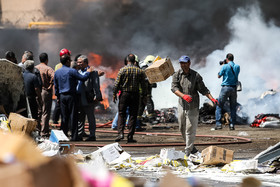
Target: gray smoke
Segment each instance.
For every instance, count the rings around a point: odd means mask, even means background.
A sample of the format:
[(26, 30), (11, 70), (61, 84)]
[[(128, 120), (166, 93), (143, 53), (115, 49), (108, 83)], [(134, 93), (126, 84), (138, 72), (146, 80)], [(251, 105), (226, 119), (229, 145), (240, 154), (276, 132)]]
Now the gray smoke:
[[(0, 31), (0, 52), (2, 57), (7, 50), (15, 51), (19, 61), (24, 50), (31, 50), (37, 57), (39, 52), (49, 52), (50, 64), (53, 68), (58, 61), (58, 53), (61, 48), (68, 48), (74, 54), (94, 52), (102, 56), (102, 66), (117, 70), (123, 62), (123, 58), (130, 53), (135, 53), (142, 59), (149, 54), (170, 57), (174, 66), (178, 68), (176, 62), (181, 55), (186, 54), (192, 58), (192, 66), (202, 74), (206, 83), (214, 96), (218, 96), (220, 84), (216, 77), (219, 70), (218, 62), (225, 58), (226, 53), (231, 52), (235, 54), (236, 60), (241, 66), (241, 73), (240, 77), (245, 89), (239, 96), (242, 105), (250, 98), (256, 97), (264, 91), (272, 88), (271, 84), (277, 84), (278, 75), (273, 63), (277, 61), (279, 54), (277, 41), (279, 41), (277, 33), (280, 25), (280, 14), (279, 10), (280, 1), (274, 0), (246, 0), (195, 0), (175, 0), (171, 1), (165, 0), (142, 1), (128, 0), (46, 0), (44, 6), (46, 14), (56, 20), (69, 23), (63, 28), (49, 31), (53, 36), (44, 40), (46, 43), (39, 45), (39, 40), (36, 31), (32, 31), (12, 29), (4, 29)], [(157, 107), (168, 107), (176, 105), (177, 99), (170, 91), (170, 78), (166, 81), (158, 84), (154, 97)], [(268, 66), (272, 73), (263, 72)], [(265, 75), (271, 75), (272, 79), (267, 79)], [(254, 11), (251, 7), (257, 7)]]
[(228, 0), (190, 1), (192, 0), (182, 1), (178, 0), (172, 1), (164, 0), (146, 1), (127, 0), (87, 1), (65, 1), (47, 0), (44, 7), (46, 12), (57, 20), (70, 23), (63, 31), (65, 39), (61, 45), (68, 47), (73, 51), (79, 51), (83, 50), (100, 54), (104, 57), (103, 65), (108, 66), (114, 66), (115, 63), (123, 59), (124, 56), (132, 52), (137, 54), (143, 58), (147, 55), (152, 54), (171, 57), (176, 59), (183, 54), (187, 54), (200, 61), (208, 54), (214, 50), (222, 47), (228, 43), (229, 33), (226, 24), (238, 8), (248, 4), (241, 0), (233, 1)]

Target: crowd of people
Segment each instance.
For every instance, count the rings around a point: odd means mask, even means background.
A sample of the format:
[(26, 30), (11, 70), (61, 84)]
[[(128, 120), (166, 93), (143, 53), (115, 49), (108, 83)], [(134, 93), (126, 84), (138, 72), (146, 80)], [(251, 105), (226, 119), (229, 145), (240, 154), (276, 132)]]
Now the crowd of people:
[[(25, 51), (19, 64), (18, 65), (14, 53), (10, 51), (7, 52), (5, 57), (22, 68), (25, 87), (25, 92), (31, 117), (38, 121), (38, 128), (42, 136), (49, 136), (50, 129), (49, 124), (52, 103), (53, 87), (57, 98), (55, 109), (53, 115), (53, 122), (58, 123), (59, 115), (61, 115), (61, 129), (67, 135), (71, 134), (71, 141), (82, 141), (84, 136), (88, 136), (86, 141), (96, 141), (95, 130), (96, 132), (96, 122), (94, 112), (94, 108), (98, 101), (102, 101), (102, 95), (100, 89), (100, 82), (99, 77), (105, 73), (97, 70), (92, 66), (89, 66), (87, 55), (78, 54), (72, 62), (71, 57), (71, 52), (66, 49), (62, 49), (59, 54), (60, 58), (60, 63), (55, 66), (55, 70), (48, 66), (48, 56), (45, 52), (39, 55), (40, 64), (34, 67), (34, 59), (32, 51)], [(222, 129), (221, 120), (224, 104), (228, 99), (230, 103), (231, 115), (229, 129), (235, 131), (236, 117), (237, 91), (236, 87), (240, 70), (240, 66), (233, 62), (234, 58), (232, 53), (227, 54), (222, 67), (218, 74), (218, 78), (223, 77), (222, 88), (218, 100), (213, 97), (207, 87), (206, 87), (200, 74), (194, 70), (190, 68), (191, 60), (189, 56), (184, 55), (179, 58), (180, 69), (174, 73), (172, 77), (171, 90), (175, 95), (179, 97), (178, 110), (178, 118), (179, 128), (183, 138), (186, 143), (185, 151), (186, 155), (194, 154), (198, 151), (194, 145), (199, 114), (199, 93), (210, 99), (216, 106), (216, 125), (215, 130)], [(152, 98), (152, 88), (156, 88), (156, 84), (150, 84), (144, 70), (154, 61), (155, 57), (149, 54), (144, 61), (140, 62), (137, 55), (133, 54), (128, 54), (124, 60), (124, 66), (119, 71), (114, 84), (113, 93), (113, 101), (118, 103), (118, 111), (115, 117), (112, 128), (118, 130), (118, 135), (114, 141), (118, 142), (124, 139), (124, 130), (126, 124), (128, 129), (127, 140), (128, 143), (135, 143), (134, 134), (137, 128), (141, 128), (141, 117), (146, 106), (149, 115), (152, 119), (154, 115), (154, 104)], [(85, 120), (87, 116), (90, 135), (85, 134)]]
[[(19, 64), (17, 61), (15, 55), (12, 51), (6, 52), (5, 58), (21, 67), (24, 81), (26, 101), (26, 116), (30, 117), (38, 121), (37, 129), (42, 137), (50, 137), (50, 128), (49, 124), (51, 113), (53, 90), (55, 91), (56, 98), (56, 109), (52, 117), (58, 121), (60, 114), (61, 122), (60, 129), (63, 130), (64, 134), (71, 137), (71, 141), (81, 141), (86, 135), (87, 137), (84, 141), (96, 141), (95, 133), (96, 123), (94, 115), (94, 106), (100, 101), (102, 101), (102, 95), (100, 89), (100, 83), (99, 76), (104, 75), (104, 72), (98, 71), (93, 67), (88, 65), (88, 59), (86, 55), (78, 54), (73, 62), (71, 59), (71, 52), (66, 49), (62, 49), (59, 54), (60, 59), (60, 63), (56, 65), (55, 71), (48, 64), (48, 53), (41, 53), (39, 56), (40, 64), (35, 66), (33, 53), (30, 51), (25, 51)], [(86, 117), (88, 118), (90, 135), (86, 134), (84, 129)], [(76, 64), (75, 68), (73, 64)]]

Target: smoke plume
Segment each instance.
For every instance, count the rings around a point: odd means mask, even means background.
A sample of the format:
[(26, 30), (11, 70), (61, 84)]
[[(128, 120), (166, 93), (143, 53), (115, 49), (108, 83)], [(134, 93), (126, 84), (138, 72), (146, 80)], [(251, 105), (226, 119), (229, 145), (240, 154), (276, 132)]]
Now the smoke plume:
[[(32, 50), (36, 56), (40, 52), (48, 52), (50, 58), (49, 65), (53, 67), (59, 61), (58, 54), (61, 48), (71, 49), (73, 56), (80, 53), (87, 54), (92, 52), (102, 56), (102, 67), (117, 71), (122, 64), (125, 56), (130, 53), (137, 54), (142, 60), (148, 55), (158, 55), (162, 57), (170, 57), (176, 70), (178, 69), (178, 58), (185, 54), (191, 57), (193, 69), (197, 70), (203, 77), (206, 84), (214, 97), (218, 97), (221, 80), (217, 79), (217, 73), (220, 68), (218, 61), (223, 60), (228, 52), (235, 54), (235, 62), (241, 66), (240, 80), (243, 84), (243, 91), (238, 94), (238, 102), (245, 106), (249, 99), (260, 96), (263, 92), (269, 89), (278, 89), (278, 83), (279, 79), (277, 57), (279, 53), (278, 49), (280, 17), (279, 7), (280, 1), (255, 0), (206, 0), (175, 0), (171, 1), (165, 0), (142, 1), (130, 0), (45, 0), (44, 7), (45, 13), (57, 21), (62, 21), (68, 24), (64, 28), (48, 31), (51, 37), (47, 37), (43, 40), (33, 37), (34, 31), (29, 31), (12, 29), (8, 31), (1, 31), (0, 40), (0, 52), (3, 57), (6, 50), (14, 50), (19, 59), (24, 50)], [(177, 106), (177, 98), (170, 90), (171, 77), (165, 81), (158, 84), (158, 88), (152, 90), (156, 108)], [(260, 112), (267, 112), (248, 107), (248, 112), (254, 111), (253, 116)]]
[(272, 89), (277, 91), (279, 87), (280, 74), (278, 72), (279, 66), (277, 62), (278, 61), (279, 47), (278, 41), (280, 40), (280, 29), (272, 19), (267, 23), (260, 8), (257, 4), (248, 8), (240, 8), (232, 18), (228, 24), (231, 34), (230, 42), (221, 50), (216, 50), (206, 57), (206, 66), (200, 70), (204, 76), (206, 84), (208, 85), (214, 96), (218, 96), (220, 89), (221, 80), (217, 81), (217, 73), (221, 67), (218, 62), (224, 59), (227, 53), (233, 53), (235, 57), (235, 63), (239, 64), (241, 68), (239, 79), (243, 84), (243, 91), (238, 93), (238, 102), (244, 106), (243, 110), (250, 118), (251, 122), (256, 114), (265, 113), (280, 113), (279, 107), (277, 106), (280, 100), (279, 94), (261, 99), (259, 98), (264, 92)]

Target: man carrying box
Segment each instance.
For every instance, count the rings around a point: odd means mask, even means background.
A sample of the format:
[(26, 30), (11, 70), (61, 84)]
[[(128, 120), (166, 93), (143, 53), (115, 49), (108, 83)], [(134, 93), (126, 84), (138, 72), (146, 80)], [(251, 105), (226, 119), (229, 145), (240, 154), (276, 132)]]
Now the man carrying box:
[(179, 127), (182, 135), (186, 143), (185, 152), (187, 156), (196, 153), (198, 150), (194, 146), (194, 142), (196, 134), (196, 129), (198, 124), (199, 108), (199, 96), (198, 92), (207, 97), (215, 104), (219, 104), (217, 100), (213, 98), (208, 89), (205, 85), (202, 78), (200, 74), (190, 68), (191, 62), (188, 56), (185, 55), (180, 57), (179, 62), (181, 67), (178, 71), (174, 73), (172, 81), (171, 89), (173, 93), (179, 97), (178, 113), (178, 117)]

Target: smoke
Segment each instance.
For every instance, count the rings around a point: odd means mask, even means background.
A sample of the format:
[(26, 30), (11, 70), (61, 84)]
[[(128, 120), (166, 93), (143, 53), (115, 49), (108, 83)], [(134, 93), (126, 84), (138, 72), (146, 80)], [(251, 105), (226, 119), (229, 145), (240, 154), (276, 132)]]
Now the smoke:
[[(92, 1), (67, 1), (67, 6), (71, 8), (72, 12), (58, 11), (60, 5), (54, 0), (48, 0), (45, 5), (46, 11), (52, 15), (58, 20), (68, 22), (68, 26), (63, 30), (64, 34), (69, 39), (63, 40), (62, 45), (68, 47), (73, 51), (94, 52), (104, 57), (102, 66), (113, 68), (129, 53), (134, 53), (143, 58), (148, 54), (170, 57), (176, 70), (180, 69), (176, 61), (181, 55), (186, 54), (192, 58), (192, 68), (198, 71), (204, 79), (205, 83), (215, 98), (219, 96), (221, 80), (217, 79), (217, 74), (221, 67), (218, 62), (224, 59), (226, 54), (230, 52), (235, 55), (235, 62), (241, 66), (240, 80), (243, 84), (243, 91), (238, 93), (238, 102), (242, 104), (250, 119), (259, 113), (272, 112), (266, 108), (247, 102), (252, 98), (258, 97), (265, 91), (269, 89), (277, 89), (279, 77), (277, 65), (278, 43), (280, 35), (278, 25), (279, 21), (278, 12), (274, 7), (280, 2), (267, 3), (267, 1), (234, 1), (226, 0), (193, 1), (189, 0), (185, 1), (176, 0), (171, 2), (167, 0), (143, 1), (124, 0)], [(153, 96), (156, 108), (172, 107), (177, 105), (177, 97), (170, 91), (171, 77), (165, 81), (159, 83), (157, 88), (153, 90)], [(59, 2), (64, 6), (66, 0)], [(201, 97), (202, 103), (205, 97)]]
[[(67, 23), (63, 29), (49, 30), (43, 37), (39, 38), (32, 35), (38, 35), (37, 31), (18, 30), (14, 29), (1, 31), (0, 40), (1, 44), (0, 49), (1, 54), (8, 50), (14, 50), (19, 58), (24, 50), (32, 50), (37, 57), (39, 52), (47, 52), (50, 58), (49, 65), (53, 67), (59, 61), (58, 54), (61, 48), (71, 49), (73, 56), (80, 53), (86, 54), (93, 52), (102, 56), (102, 67), (117, 71), (122, 64), (125, 56), (130, 53), (137, 54), (141, 61), (148, 55), (158, 55), (162, 57), (170, 57), (176, 70), (179, 70), (178, 58), (185, 54), (191, 57), (193, 69), (197, 70), (202, 76), (207, 86), (215, 98), (219, 96), (221, 79), (217, 79), (217, 73), (220, 68), (218, 61), (223, 60), (228, 52), (235, 54), (235, 62), (241, 66), (240, 80), (243, 84), (243, 91), (238, 93), (238, 102), (245, 106), (250, 98), (255, 98), (268, 89), (277, 89), (279, 77), (277, 73), (278, 66), (277, 61), (279, 35), (280, 15), (279, 10), (280, 1), (274, 0), (269, 1), (265, 0), (254, 1), (234, 0), (196, 0), (175, 0), (171, 1), (165, 0), (142, 1), (130, 0), (45, 0), (44, 6), (44, 13), (55, 20)], [(171, 83), (171, 77), (165, 81), (158, 83), (158, 88), (152, 90), (156, 108), (172, 107), (177, 105), (177, 97), (170, 91)], [(249, 116), (253, 116), (262, 111), (248, 107), (248, 111), (255, 111)], [(203, 101), (206, 97), (201, 97)]]
[(279, 65), (278, 60), (279, 52), (280, 28), (276, 26), (273, 21), (266, 22), (259, 6), (256, 4), (247, 8), (240, 8), (237, 12), (231, 19), (228, 25), (231, 32), (230, 42), (221, 50), (216, 50), (206, 57), (206, 66), (198, 71), (203, 75), (206, 83), (214, 96), (218, 97), (221, 81), (217, 79), (217, 73), (221, 68), (218, 62), (224, 59), (227, 53), (233, 53), (235, 57), (235, 63), (239, 64), (241, 68), (239, 79), (242, 83), (243, 87), (243, 91), (238, 93), (238, 102), (243, 105), (243, 110), (249, 117), (251, 122), (257, 114), (264, 113), (280, 113), (280, 109), (278, 105), (280, 97), (276, 95), (265, 99), (259, 99), (263, 92), (271, 89), (275, 90), (279, 89), (280, 74), (278, 73)]
[(221, 48), (228, 42), (229, 34), (225, 25), (233, 14), (235, 9), (246, 4), (243, 0), (234, 1), (226, 0), (193, 1), (189, 0), (184, 1), (176, 0), (171, 2), (167, 0), (144, 1), (126, 0), (88, 1), (80, 1), (76, 0), (66, 1), (47, 0), (44, 5), (46, 13), (59, 21), (63, 21), (69, 23), (63, 31), (65, 39), (61, 45), (69, 48), (74, 52), (94, 52), (104, 57), (103, 65), (114, 67), (116, 63), (123, 59), (126, 54), (134, 53), (143, 58), (149, 54), (172, 57), (177, 59), (181, 55), (186, 53), (199, 61), (215, 49)]
[(33, 52), (34, 54), (38, 54), (39, 39), (38, 38), (38, 31), (30, 30), (27, 31), (25, 30), (13, 28), (8, 28), (10, 29), (0, 29), (0, 44), (1, 42), (0, 48), (0, 52), (2, 59), (5, 55), (6, 51), (13, 51), (16, 55), (17, 61), (21, 63), (21, 57), (24, 52), (24, 51), (29, 50)]

